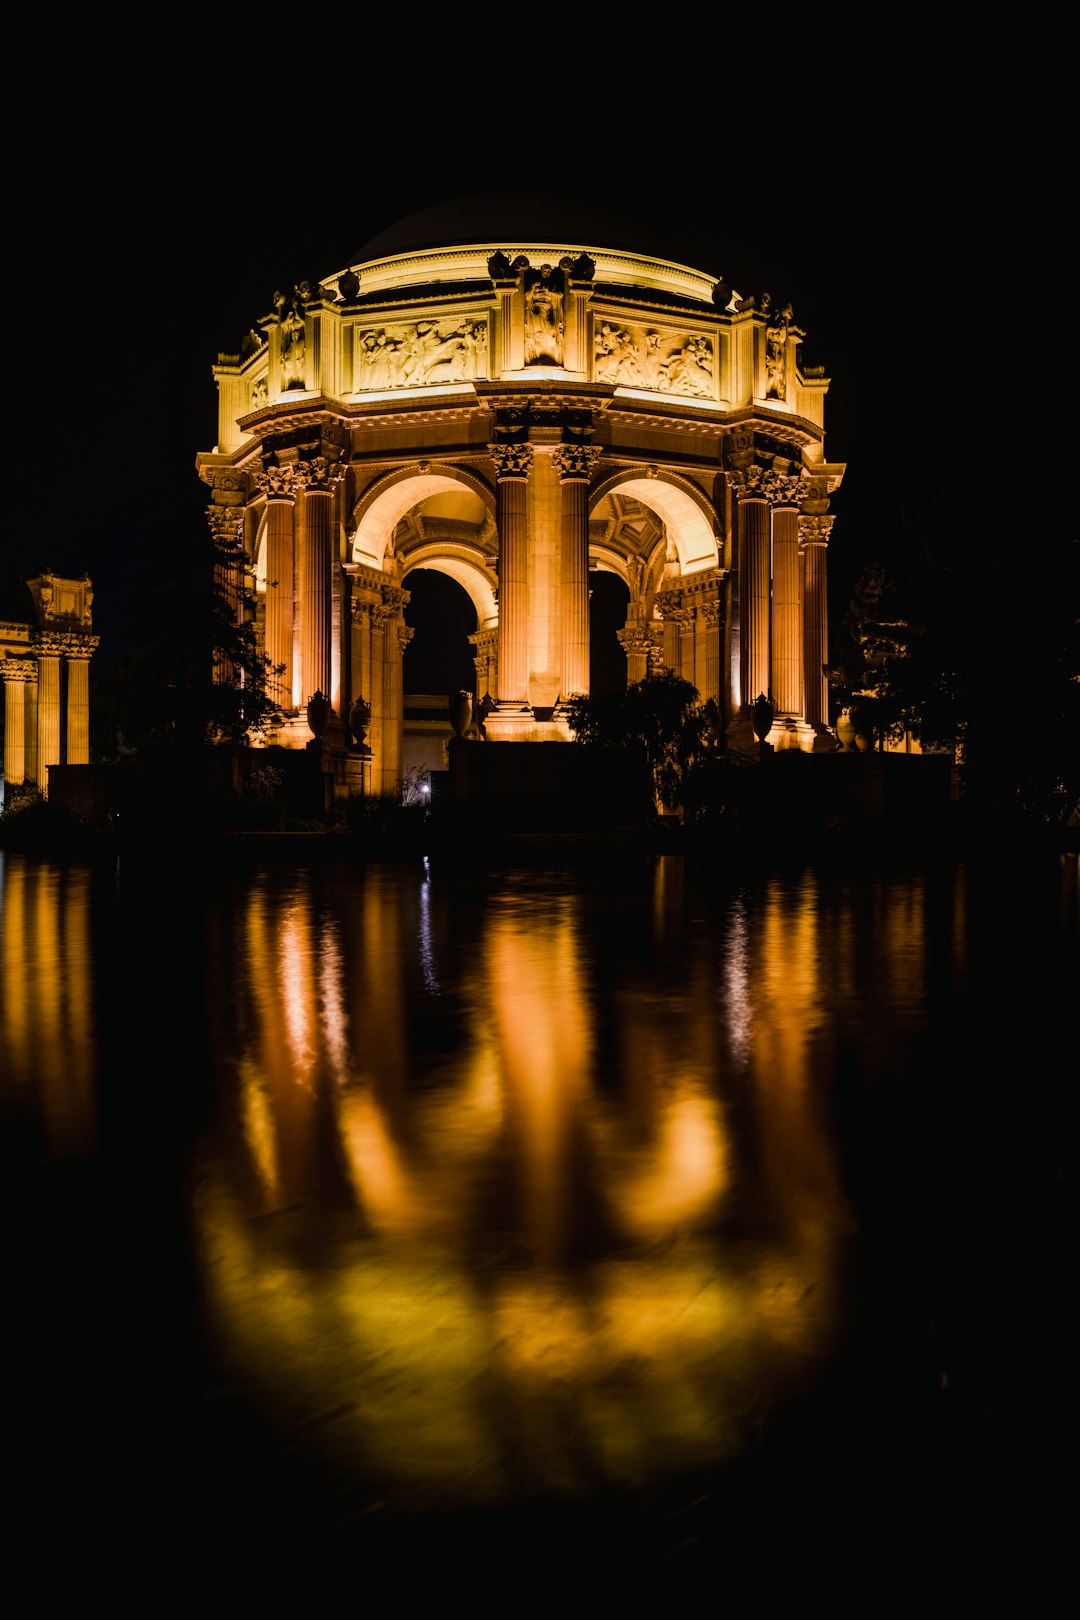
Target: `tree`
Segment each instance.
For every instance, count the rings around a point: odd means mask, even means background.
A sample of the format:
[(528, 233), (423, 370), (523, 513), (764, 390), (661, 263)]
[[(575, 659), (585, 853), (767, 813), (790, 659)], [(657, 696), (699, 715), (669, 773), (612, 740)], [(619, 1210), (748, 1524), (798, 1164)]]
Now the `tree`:
[(648, 797), (653, 810), (674, 811), (692, 797), (691, 782), (698, 763), (717, 748), (715, 717), (713, 710), (701, 702), (695, 686), (667, 670), (630, 685), (624, 692), (573, 697), (566, 706), (567, 721), (576, 741), (612, 748), (636, 747), (641, 753)]
[(223, 542), (208, 530), (191, 528), (165, 546), (157, 547), (133, 594), (130, 620), (124, 639), (128, 650), (114, 659), (103, 683), (102, 699), (113, 710), (113, 723), (129, 748), (151, 743), (204, 744), (225, 741), (243, 745), (262, 740), (282, 712), (267, 690), (273, 667), (258, 647), (253, 599), (229, 580), (243, 579), (242, 559), (231, 541)]

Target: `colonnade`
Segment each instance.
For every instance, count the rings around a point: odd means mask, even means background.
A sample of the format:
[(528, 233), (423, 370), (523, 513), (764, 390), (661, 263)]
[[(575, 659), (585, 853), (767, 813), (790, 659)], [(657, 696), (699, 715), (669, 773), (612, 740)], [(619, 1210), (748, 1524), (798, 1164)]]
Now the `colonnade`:
[(89, 662), (100, 638), (80, 631), (29, 631), (24, 649), (14, 649), (3, 631), (20, 627), (2, 626), (0, 632), (5, 654), (0, 660), (4, 689), (4, 745), (3, 754), (5, 794), (13, 787), (33, 786), (47, 798), (50, 765), (90, 763)]

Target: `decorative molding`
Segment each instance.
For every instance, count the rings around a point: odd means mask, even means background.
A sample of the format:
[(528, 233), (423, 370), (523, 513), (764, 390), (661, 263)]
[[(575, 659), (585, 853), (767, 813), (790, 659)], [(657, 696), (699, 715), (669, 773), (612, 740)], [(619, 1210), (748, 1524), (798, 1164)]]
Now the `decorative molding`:
[(524, 479), (528, 477), (534, 455), (533, 445), (526, 443), (493, 443), (488, 446), (489, 453), (495, 462), (497, 478), (501, 481), (512, 479)]

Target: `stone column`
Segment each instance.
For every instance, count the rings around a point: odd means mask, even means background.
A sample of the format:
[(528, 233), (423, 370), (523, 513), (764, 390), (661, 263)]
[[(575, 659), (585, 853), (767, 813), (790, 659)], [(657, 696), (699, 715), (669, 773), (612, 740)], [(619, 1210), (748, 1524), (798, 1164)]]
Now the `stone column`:
[(491, 444), (489, 450), (495, 463), (497, 482), (497, 519), (499, 542), (498, 701), (488, 725), (505, 715), (510, 718), (520, 716), (532, 719), (528, 693), (529, 666), (527, 481), (533, 458), (533, 447), (527, 443)]
[(3, 674), (5, 707), (4, 751), (3, 755), (5, 787), (22, 785), (26, 780), (26, 732), (27, 684), (36, 680), (36, 672), (29, 658), (10, 657), (0, 661), (0, 670)]
[(317, 457), (297, 470), (304, 486), (305, 532), (300, 587), (301, 673), (301, 702), (306, 703), (318, 690), (329, 702), (331, 693), (332, 597), (332, 501), (334, 488), (341, 476), (340, 471), (324, 457)]
[(828, 662), (828, 627), (826, 563), (827, 547), (835, 517), (818, 514), (800, 516), (799, 533), (802, 550), (802, 585), (805, 716), (819, 740), (828, 729), (828, 685), (825, 668)]
[(588, 489), (592, 469), (600, 454), (599, 448), (578, 443), (564, 443), (553, 452), (552, 463), (561, 483), (561, 687), (559, 707), (570, 697), (588, 694), (590, 674), (588, 532)]
[(772, 578), (771, 663), (772, 693), (777, 720), (802, 718), (803, 658), (799, 555), (799, 517), (796, 492), (798, 481), (794, 476), (777, 478), (772, 510)]
[[(215, 542), (214, 583), (216, 594), (228, 604), (230, 623), (237, 625), (241, 622), (243, 590), (243, 529), (244, 511), (242, 506), (210, 504), (206, 516)], [(215, 683), (231, 685), (237, 682), (237, 668), (221, 649), (215, 648), (212, 677)]]
[(769, 503), (761, 481), (761, 469), (751, 466), (731, 473), (738, 500), (738, 514), (740, 534), (740, 607), (742, 618), (742, 710), (747, 713), (759, 694), (771, 695), (771, 516)]
[(274, 466), (258, 475), (257, 481), (267, 499), (265, 652), (272, 668), (268, 675), (267, 693), (277, 705), (287, 711), (297, 709), (299, 702), (293, 684), (293, 638), (295, 527), (295, 498), (299, 483), (294, 468)]
[(48, 769), (50, 765), (61, 763), (62, 706), (60, 659), (64, 650), (63, 637), (52, 635), (42, 635), (37, 645), (37, 674), (36, 779), (42, 795), (48, 797)]
[(647, 678), (655, 651), (655, 643), (647, 628), (640, 624), (629, 625), (617, 632), (617, 637), (626, 654), (627, 662), (627, 686), (639, 683)]
[(99, 637), (70, 636), (65, 650), (67, 678), (66, 739), (66, 760), (68, 764), (88, 764), (90, 759), (89, 692), (89, 662), (99, 642)]

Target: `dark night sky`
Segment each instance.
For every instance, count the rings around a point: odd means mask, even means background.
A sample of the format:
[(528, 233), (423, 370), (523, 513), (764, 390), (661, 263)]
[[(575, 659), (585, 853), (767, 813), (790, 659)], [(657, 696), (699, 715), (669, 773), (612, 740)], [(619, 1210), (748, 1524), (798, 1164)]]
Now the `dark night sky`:
[[(818, 61), (794, 42), (780, 103), (769, 104), (769, 49), (741, 104), (730, 100), (729, 75), (679, 88), (679, 104), (658, 107), (655, 90), (623, 100), (586, 72), (579, 97), (532, 88), (517, 105), (463, 90), (467, 75), (434, 76), (430, 95), (396, 94), (392, 75), (376, 91), (331, 97), (336, 111), (273, 108), (319, 81), (268, 72), (268, 51), (238, 30), (238, 39), (165, 44), (153, 58), (125, 57), (103, 36), (68, 37), (67, 55), (25, 56), (40, 95), (33, 114), (4, 112), (16, 158), (8, 167), (7, 305), (16, 341), (8, 372), (8, 503), (3, 545), (4, 575), (90, 570), (96, 584), (95, 616), (107, 642), (121, 621), (133, 572), (206, 505), (193, 462), (217, 437), (212, 366), (268, 308), (275, 288), (327, 277), (377, 233), (417, 209), (479, 192), (541, 192), (635, 222), (649, 241), (670, 241), (669, 257), (723, 277), (743, 293), (767, 291), (792, 303), (809, 363), (822, 363), (833, 380), (826, 406), (826, 451), (850, 468), (836, 499), (830, 575), (851, 580), (904, 508), (926, 509), (948, 483), (942, 468), (954, 453), (970, 458), (980, 392), (956, 369), (972, 360), (970, 335), (953, 338), (957, 363), (947, 365), (924, 324), (970, 317), (981, 290), (999, 216), (1003, 135), (973, 87), (958, 93), (951, 49), (925, 62), (900, 45), (889, 79), (873, 79), (824, 48)], [(709, 50), (681, 40), (679, 58), (708, 64)], [(173, 87), (160, 77), (169, 54), (178, 62)], [(312, 39), (309, 52), (327, 75), (329, 57)]]

